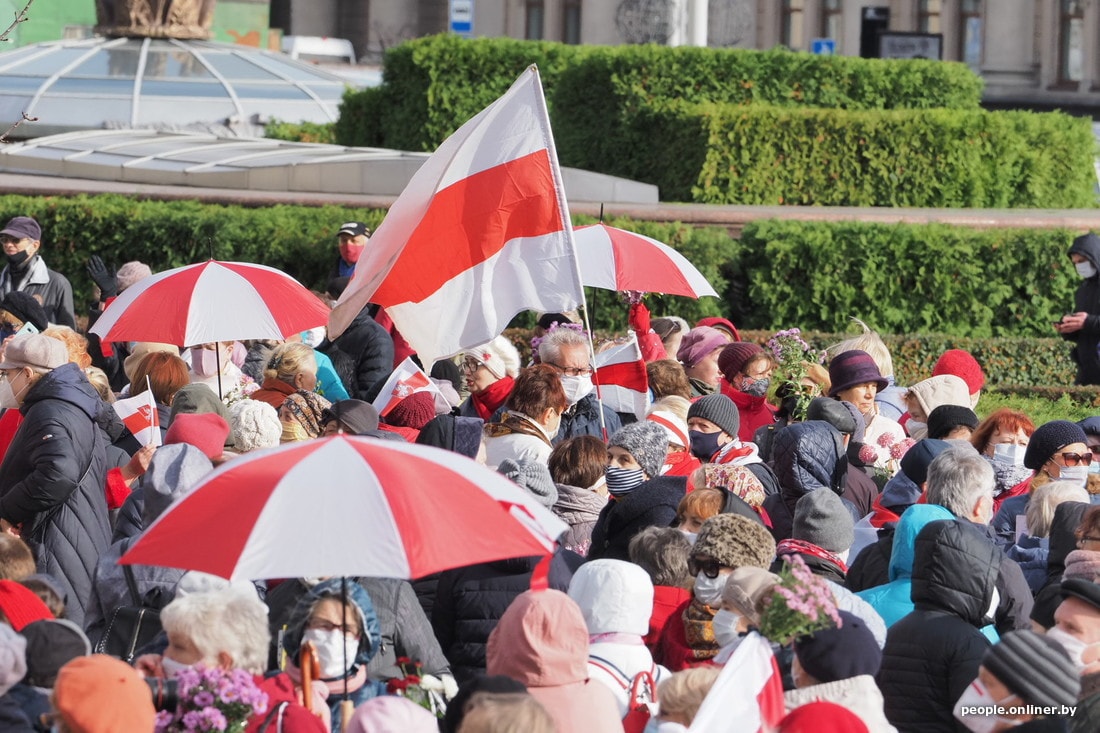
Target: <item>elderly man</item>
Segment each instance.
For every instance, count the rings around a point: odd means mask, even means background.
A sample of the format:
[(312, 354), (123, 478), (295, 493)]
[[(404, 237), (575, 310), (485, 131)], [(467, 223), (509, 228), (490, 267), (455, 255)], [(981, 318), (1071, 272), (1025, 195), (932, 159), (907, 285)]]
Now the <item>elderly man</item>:
[(1059, 643), (1066, 652), (1081, 678), (1079, 705), (1070, 722), (1070, 730), (1074, 733), (1092, 732), (1100, 729), (1100, 585), (1080, 578), (1064, 580), (1061, 589), (1063, 600), (1055, 612), (1055, 626), (1046, 632), (1047, 638)]
[(41, 226), (32, 217), (21, 216), (10, 219), (0, 233), (0, 238), (8, 263), (0, 273), (0, 297), (14, 290), (28, 293), (40, 301), (50, 322), (75, 328), (75, 323), (72, 288), (68, 280), (61, 274), (49, 269), (39, 254), (41, 246)]
[[(592, 375), (594, 371), (590, 359), (590, 347), (586, 334), (572, 328), (558, 327), (547, 332), (538, 346), (539, 358), (542, 364), (548, 365), (559, 373), (569, 406), (561, 417), (560, 429), (553, 440), (555, 445), (575, 436), (590, 435), (603, 439), (616, 433), (622, 426), (621, 418), (615, 411), (599, 402), (595, 393)], [(602, 425), (600, 414), (602, 409), (603, 416)], [(602, 429), (606, 427), (606, 435)]]
[(372, 231), (363, 222), (347, 222), (342, 225), (337, 235), (339, 255), (329, 278), (348, 277), (354, 274), (356, 265), (365, 248)]

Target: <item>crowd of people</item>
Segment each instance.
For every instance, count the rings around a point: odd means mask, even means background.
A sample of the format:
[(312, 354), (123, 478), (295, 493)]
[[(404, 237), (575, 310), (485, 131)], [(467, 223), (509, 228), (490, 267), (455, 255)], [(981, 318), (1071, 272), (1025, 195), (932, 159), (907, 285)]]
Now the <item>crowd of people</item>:
[[(707, 705), (756, 706), (759, 689), (723, 687), (759, 639), (767, 646), (779, 708), (759, 702), (761, 729), (787, 731), (1100, 731), (1100, 508), (1100, 418), (1038, 424), (1022, 411), (1001, 407), (979, 418), (986, 373), (970, 353), (949, 349), (924, 380), (899, 386), (890, 352), (872, 329), (831, 347), (821, 360), (789, 330), (764, 345), (747, 342), (727, 319), (652, 318), (642, 302), (630, 306), (628, 339), (636, 339), (649, 380), (645, 412), (617, 412), (600, 399), (591, 336), (571, 313), (542, 314), (529, 349), (502, 336), (425, 367), (435, 388), (409, 393), (382, 416), (374, 404), (392, 371), (412, 353), (383, 309), (368, 305), (336, 339), (320, 327), (277, 342), (106, 343), (77, 331), (69, 281), (43, 264), (39, 223), (17, 216), (0, 233), (8, 261), (0, 287), (0, 730), (86, 733), (167, 730), (334, 731), (624, 731), (630, 733), (712, 730), (692, 723)], [(341, 434), (424, 445), (457, 453), (497, 470), (568, 525), (552, 555), (508, 558), (413, 579), (309, 577), (234, 583), (186, 569), (117, 563), (150, 525), (218, 468), (253, 451)], [(153, 273), (136, 261), (115, 269), (93, 257), (87, 270), (97, 289), (88, 325), (122, 292)], [(323, 297), (334, 303), (369, 243), (370, 228), (353, 221), (340, 226), (332, 279)], [(160, 418), (159, 448), (138, 441), (111, 404), (148, 391)], [(1083, 278), (1095, 278), (1098, 249), (1078, 239), (1070, 252)], [(1080, 346), (1095, 341), (1087, 318), (1056, 327)]]

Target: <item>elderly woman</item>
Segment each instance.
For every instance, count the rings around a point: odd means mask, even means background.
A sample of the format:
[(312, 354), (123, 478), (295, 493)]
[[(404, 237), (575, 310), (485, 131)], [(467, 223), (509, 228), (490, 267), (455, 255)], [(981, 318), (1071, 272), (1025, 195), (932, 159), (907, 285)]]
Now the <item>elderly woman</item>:
[(992, 463), (995, 475), (995, 498), (998, 498), (1027, 478), (1031, 472), (1022, 465), (1027, 446), (1036, 427), (1033, 421), (1023, 412), (1005, 407), (993, 411), (982, 421), (971, 435), (970, 442), (978, 451)]
[(558, 371), (548, 365), (538, 365), (525, 369), (516, 380), (514, 387), (506, 403), (506, 410), (502, 422), (488, 424), (485, 428), (486, 465), (495, 468), (504, 460), (534, 460), (547, 465), (561, 422), (562, 415), (569, 406)]
[(281, 344), (272, 351), (264, 371), (264, 379), (260, 388), (251, 394), (251, 398), (268, 404), (278, 410), (290, 395), (298, 391), (315, 392), (318, 383), (317, 366), (314, 350), (303, 342)]
[(265, 676), (269, 638), (266, 607), (252, 589), (231, 586), (221, 590), (181, 595), (162, 611), (160, 619), (169, 643), (162, 655), (146, 655), (138, 658), (135, 667), (148, 677), (174, 677), (180, 670), (199, 665), (227, 670), (241, 669), (253, 675), (254, 682), (268, 697), (268, 711), (249, 720), (249, 730), (257, 730), (269, 720), (268, 729), (322, 733), (326, 730), (323, 720), (301, 705), (296, 696), (294, 683), (286, 673)]
[(280, 442), (285, 443), (312, 439), (320, 436), (325, 424), (324, 416), (331, 403), (323, 397), (312, 392), (299, 391), (288, 396), (279, 410), (279, 417), (283, 428)]
[(683, 366), (691, 385), (691, 399), (717, 393), (720, 383), (721, 373), (718, 363), (718, 358), (723, 348), (729, 344), (728, 338), (721, 332), (716, 329), (705, 326), (694, 328), (683, 337), (680, 347), (676, 354), (677, 359)]
[(461, 369), (470, 395), (459, 407), (459, 416), (478, 417), (488, 422), (505, 403), (513, 387), (521, 366), (520, 357), (514, 345), (505, 336), (498, 336), (486, 344), (463, 352)]
[(891, 444), (902, 441), (906, 436), (900, 424), (880, 413), (876, 395), (890, 385), (880, 372), (877, 364), (868, 353), (860, 350), (849, 350), (834, 355), (829, 365), (829, 377), (831, 385), (829, 396), (841, 401), (852, 403), (864, 417), (865, 425), (864, 443), (876, 452), (875, 461), (868, 463), (876, 468), (897, 471), (896, 461), (892, 462), (889, 450), (882, 447), (884, 443)]

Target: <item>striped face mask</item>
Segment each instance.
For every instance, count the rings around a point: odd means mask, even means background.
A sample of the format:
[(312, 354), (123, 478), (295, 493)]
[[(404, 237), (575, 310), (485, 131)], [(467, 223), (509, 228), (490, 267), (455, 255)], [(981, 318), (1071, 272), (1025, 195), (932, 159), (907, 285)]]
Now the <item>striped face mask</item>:
[(618, 497), (629, 493), (646, 480), (642, 469), (631, 469), (609, 466), (604, 469), (608, 491), (612, 495)]

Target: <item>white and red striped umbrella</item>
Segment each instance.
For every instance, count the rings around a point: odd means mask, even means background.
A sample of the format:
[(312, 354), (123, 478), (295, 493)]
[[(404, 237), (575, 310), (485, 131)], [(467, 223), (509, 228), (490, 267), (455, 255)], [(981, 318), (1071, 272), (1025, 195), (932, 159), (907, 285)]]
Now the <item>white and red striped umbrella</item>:
[(199, 570), (233, 580), (321, 576), (368, 576), (413, 579), (454, 567), (506, 558), (548, 554), (567, 525), (509, 480), (460, 454), (426, 446), (339, 435), (253, 452), (224, 464), (164, 512), (143, 534), (119, 562)]
[(253, 264), (210, 260), (206, 262), (173, 269), (144, 278), (128, 288), (112, 302), (90, 330), (104, 342), (151, 341), (187, 346), (213, 342), (246, 339), (283, 339), (289, 335), (320, 326), (327, 322), (329, 309), (321, 300), (290, 276), (275, 268)]
[(671, 247), (652, 238), (602, 224), (574, 227), (574, 236), (583, 285), (617, 291), (633, 291), (652, 292), (698, 298), (705, 295), (717, 297), (716, 291), (688, 259)]

